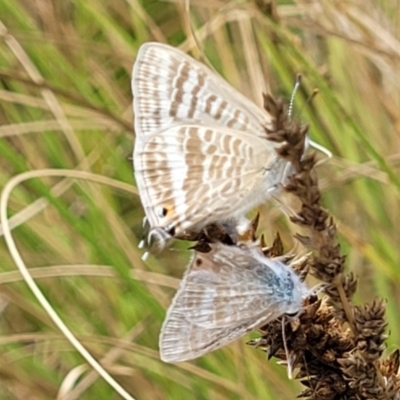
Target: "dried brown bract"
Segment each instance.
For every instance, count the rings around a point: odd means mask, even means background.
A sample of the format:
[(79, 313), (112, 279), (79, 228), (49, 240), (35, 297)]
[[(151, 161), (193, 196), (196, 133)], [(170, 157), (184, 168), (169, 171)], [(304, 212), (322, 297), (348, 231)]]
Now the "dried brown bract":
[(353, 274), (344, 272), (345, 257), (341, 252), (337, 239), (336, 225), (327, 211), (322, 208), (320, 203), (321, 195), (315, 170), (315, 155), (304, 154), (307, 128), (289, 119), (287, 111), (281, 103), (274, 100), (269, 96), (265, 96), (265, 109), (273, 115), (275, 120), (274, 129), (266, 132), (268, 139), (282, 144), (278, 151), (279, 156), (290, 162), (292, 166), (292, 174), (284, 188), (301, 201), (301, 207), (297, 214), (290, 219), (301, 228), (303, 233), (294, 235), (301, 243), (312, 250), (313, 254), (305, 263), (308, 267), (301, 269), (321, 281), (322, 300), (312, 296), (305, 300), (303, 312), (295, 318), (285, 317), (284, 330), (285, 344), (282, 338), (282, 320), (277, 320), (261, 329), (263, 336), (249, 343), (255, 346), (263, 348), (270, 357), (274, 356), (298, 371), (296, 377), (307, 387), (298, 397), (309, 399), (400, 399), (400, 378), (398, 373), (400, 361), (398, 349), (385, 360), (381, 360), (385, 347), (386, 334), (385, 303), (381, 300), (376, 300), (358, 307), (353, 304), (352, 299), (357, 287), (357, 279)]

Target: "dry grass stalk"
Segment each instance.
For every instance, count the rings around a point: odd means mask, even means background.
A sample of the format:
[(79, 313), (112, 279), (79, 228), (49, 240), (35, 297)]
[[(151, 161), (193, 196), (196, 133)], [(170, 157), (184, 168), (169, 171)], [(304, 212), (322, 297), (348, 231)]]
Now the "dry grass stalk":
[[(305, 301), (304, 312), (294, 320), (285, 323), (285, 338), (291, 366), (299, 370), (296, 377), (307, 387), (298, 397), (315, 400), (320, 399), (400, 399), (399, 350), (394, 351), (387, 359), (382, 359), (386, 341), (385, 303), (381, 300), (374, 300), (370, 303), (355, 307), (352, 301), (357, 285), (357, 279), (353, 274), (344, 272), (345, 257), (341, 253), (336, 234), (336, 227), (331, 216), (320, 205), (321, 194), (318, 187), (318, 181), (315, 171), (315, 155), (303, 155), (307, 129), (289, 119), (287, 111), (280, 102), (275, 101), (269, 96), (265, 96), (265, 109), (275, 116), (275, 126), (268, 134), (268, 139), (283, 143), (277, 153), (293, 165), (293, 173), (285, 189), (301, 200), (301, 209), (291, 220), (308, 233), (304, 235), (297, 234), (296, 238), (303, 244), (313, 250), (313, 255), (309, 260), (309, 273), (322, 282), (322, 291), (325, 295), (322, 299), (312, 296)], [(263, 336), (249, 343), (265, 349), (270, 357), (274, 356), (288, 364), (287, 355), (282, 338), (282, 328), (281, 321), (277, 320), (261, 329)], [(306, 271), (307, 267), (303, 265), (300, 270)]]

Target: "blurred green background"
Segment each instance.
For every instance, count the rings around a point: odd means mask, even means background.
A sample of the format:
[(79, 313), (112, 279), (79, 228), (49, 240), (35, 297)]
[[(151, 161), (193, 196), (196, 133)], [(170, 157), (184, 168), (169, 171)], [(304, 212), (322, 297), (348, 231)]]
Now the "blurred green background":
[[(131, 69), (140, 45), (149, 40), (169, 43), (198, 57), (202, 54), (234, 86), (260, 104), (262, 90), (289, 100), (297, 72), (302, 74), (303, 82), (295, 103), (295, 117), (310, 125), (310, 137), (332, 151), (333, 158), (318, 167), (324, 205), (337, 221), (343, 253), (347, 255), (347, 268), (360, 277), (356, 303), (367, 302), (378, 296), (387, 299), (387, 316), (390, 333), (387, 346), (390, 352), (399, 346), (400, 273), (399, 264), (400, 221), (398, 164), (400, 159), (400, 9), (397, 1), (260, 1), (192, 0), (189, 14), (182, 1), (96, 0), (0, 0), (0, 182), (16, 248), (8, 248), (1, 228), (0, 257), (0, 399), (119, 399), (120, 395), (96, 374), (51, 320), (18, 272), (15, 261), (20, 255), (51, 306), (79, 340), (132, 397), (139, 399), (294, 399), (301, 389), (299, 382), (288, 380), (285, 368), (267, 360), (264, 352), (245, 346), (245, 338), (193, 362), (174, 365), (163, 364), (158, 358), (158, 336), (165, 313), (190, 256), (183, 242), (144, 263), (137, 245), (141, 238), (142, 208), (134, 186), (131, 157), (134, 140), (130, 82)], [(269, 204), (259, 208), (262, 213), (261, 228), (269, 242), (278, 230), (288, 251), (295, 245), (291, 234), (299, 231), (276, 206)], [(316, 87), (320, 92), (310, 105), (305, 103)], [(194, 30), (201, 52), (191, 36)], [(12, 188), (8, 201), (4, 196)]]

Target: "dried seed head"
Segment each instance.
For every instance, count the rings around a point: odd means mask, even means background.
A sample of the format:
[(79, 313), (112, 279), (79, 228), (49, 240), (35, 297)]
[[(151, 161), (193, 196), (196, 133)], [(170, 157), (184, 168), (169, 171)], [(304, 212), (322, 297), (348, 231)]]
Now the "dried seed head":
[(273, 129), (267, 131), (267, 138), (283, 144), (277, 150), (278, 155), (291, 163), (294, 172), (285, 185), (286, 191), (297, 197), (301, 204), (300, 210), (291, 220), (301, 228), (302, 232), (294, 235), (304, 246), (313, 250), (314, 254), (305, 261), (304, 270), (326, 284), (323, 290), (325, 297), (319, 300), (312, 296), (304, 300), (302, 312), (294, 319), (285, 323), (286, 352), (283, 344), (281, 321), (275, 321), (261, 328), (262, 337), (250, 343), (267, 351), (269, 355), (285, 361), (287, 353), (296, 363), (298, 370), (297, 376), (307, 388), (298, 397), (310, 399), (360, 400), (369, 399), (400, 399), (400, 379), (398, 375), (400, 360), (400, 351), (395, 351), (386, 361), (379, 361), (385, 348), (386, 326), (384, 319), (385, 303), (377, 300), (368, 305), (357, 307), (352, 306), (352, 299), (357, 287), (357, 280), (353, 273), (345, 274), (344, 269), (345, 258), (342, 254), (337, 239), (336, 227), (332, 218), (320, 205), (321, 196), (314, 168), (316, 161), (315, 155), (304, 155), (304, 143), (307, 127), (302, 127), (290, 120), (282, 103), (275, 101), (269, 96), (264, 96), (264, 107), (274, 118)]
[(370, 304), (359, 306), (354, 308), (354, 314), (355, 328), (357, 332), (356, 343), (358, 349), (366, 361), (373, 362), (378, 359), (379, 359), (385, 349), (385, 345), (384, 343), (387, 338), (385, 331), (387, 325), (384, 318), (385, 310), (385, 302), (382, 300), (375, 300)]

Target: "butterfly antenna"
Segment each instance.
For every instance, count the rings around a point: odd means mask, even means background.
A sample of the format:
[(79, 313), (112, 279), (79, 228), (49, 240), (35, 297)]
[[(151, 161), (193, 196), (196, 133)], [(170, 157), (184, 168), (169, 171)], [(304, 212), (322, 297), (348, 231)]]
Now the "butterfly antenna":
[[(309, 139), (308, 140), (308, 145), (319, 151), (327, 156), (327, 159), (331, 159), (332, 157), (333, 156), (331, 151), (330, 151), (325, 147)], [(321, 163), (319, 162), (318, 162), (317, 165)]]
[[(306, 147), (310, 146), (311, 147), (320, 152), (326, 155), (327, 159), (331, 159), (332, 157), (332, 152), (331, 152), (325, 147), (311, 140), (310, 140), (307, 135), (306, 142)], [(316, 88), (315, 88), (312, 93), (305, 102), (300, 110), (300, 115), (306, 105), (310, 105), (311, 103), (319, 92), (320, 91)], [(321, 164), (320, 160), (316, 165), (317, 165)]]
[(292, 115), (294, 106), (294, 100), (299, 88), (301, 84), (301, 80), (302, 80), (301, 74), (297, 74), (296, 79), (296, 80), (292, 93), (289, 105), (288, 115), (290, 120), (292, 119)]

